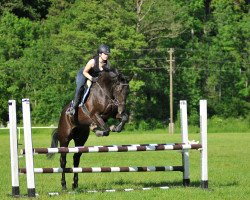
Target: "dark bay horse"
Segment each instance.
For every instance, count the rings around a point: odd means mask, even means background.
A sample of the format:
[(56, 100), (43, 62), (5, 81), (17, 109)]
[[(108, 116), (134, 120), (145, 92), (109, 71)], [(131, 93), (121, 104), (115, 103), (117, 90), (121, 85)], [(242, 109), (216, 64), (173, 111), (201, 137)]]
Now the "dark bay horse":
[[(117, 70), (115, 70), (108, 72), (102, 72), (99, 77), (97, 82), (92, 84), (89, 96), (85, 103), (85, 106), (78, 109), (73, 117), (66, 114), (67, 109), (69, 108), (70, 104), (69, 104), (62, 110), (58, 126), (58, 128), (54, 130), (52, 134), (52, 138), (51, 147), (54, 148), (58, 146), (58, 140), (61, 147), (67, 147), (72, 139), (74, 140), (75, 146), (83, 146), (87, 140), (89, 136), (90, 129), (93, 125), (93, 130), (97, 136), (108, 136), (110, 131), (116, 132), (120, 132), (125, 124), (128, 120), (128, 116), (126, 113), (126, 99), (129, 91), (129, 87), (128, 80), (121, 74), (119, 74)], [(119, 124), (116, 126), (107, 127), (106, 123), (109, 118), (115, 118), (120, 120)], [(82, 153), (75, 153), (73, 157), (74, 167), (78, 167), (80, 162), (80, 158)], [(66, 153), (61, 153), (60, 162), (61, 169), (66, 167)], [(74, 177), (72, 187), (74, 189), (78, 187), (78, 173), (74, 173)], [(63, 189), (66, 189), (65, 173), (62, 173), (61, 185)], [(50, 154), (47, 155), (50, 157)]]

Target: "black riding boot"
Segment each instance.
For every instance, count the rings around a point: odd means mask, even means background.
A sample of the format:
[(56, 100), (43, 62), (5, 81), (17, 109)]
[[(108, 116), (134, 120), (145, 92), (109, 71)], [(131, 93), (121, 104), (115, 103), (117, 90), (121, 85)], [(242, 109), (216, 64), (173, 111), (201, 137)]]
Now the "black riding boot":
[(81, 100), (81, 97), (84, 91), (84, 87), (83, 89), (81, 88), (80, 90), (75, 96), (73, 103), (73, 105), (70, 109), (68, 113), (70, 116), (74, 116), (76, 111), (77, 110)]

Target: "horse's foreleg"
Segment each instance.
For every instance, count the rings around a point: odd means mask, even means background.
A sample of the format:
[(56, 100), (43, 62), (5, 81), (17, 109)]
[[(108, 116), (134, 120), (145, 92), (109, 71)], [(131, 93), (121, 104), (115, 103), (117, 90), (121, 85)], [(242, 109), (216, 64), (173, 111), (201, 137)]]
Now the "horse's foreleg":
[[(74, 165), (75, 168), (79, 167), (80, 159), (80, 158), (82, 154), (83, 153), (75, 153), (73, 157)], [(73, 183), (72, 185), (72, 189), (76, 189), (78, 186), (78, 173), (74, 173)]]
[(96, 132), (95, 130), (96, 135), (99, 136), (108, 136), (110, 131), (109, 127), (108, 127), (104, 121), (100, 116), (99, 114), (95, 114), (93, 118), (92, 118), (94, 122), (95, 122), (98, 127), (102, 129), (102, 131), (97, 130)]
[(120, 118), (121, 120), (121, 121), (117, 126), (113, 126), (111, 129), (112, 132), (121, 132), (121, 131), (123, 128), (125, 124), (128, 120), (128, 115), (126, 114), (121, 115), (123, 116), (117, 115), (116, 118)]
[[(66, 153), (61, 153), (60, 161), (60, 165), (63, 170), (66, 166)], [(65, 174), (63, 171), (61, 181), (62, 189), (65, 190), (66, 190), (66, 185)]]

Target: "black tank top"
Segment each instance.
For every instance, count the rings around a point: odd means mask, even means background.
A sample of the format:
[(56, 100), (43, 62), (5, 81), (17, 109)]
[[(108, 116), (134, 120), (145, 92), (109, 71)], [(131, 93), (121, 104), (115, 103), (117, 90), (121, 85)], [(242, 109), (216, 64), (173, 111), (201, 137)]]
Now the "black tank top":
[[(95, 62), (93, 67), (89, 70), (89, 74), (94, 77), (98, 77), (100, 72), (102, 72), (99, 68), (99, 56), (97, 56), (93, 58)], [(103, 70), (105, 71), (108, 71), (110, 69), (108, 61), (107, 60), (103, 66)]]

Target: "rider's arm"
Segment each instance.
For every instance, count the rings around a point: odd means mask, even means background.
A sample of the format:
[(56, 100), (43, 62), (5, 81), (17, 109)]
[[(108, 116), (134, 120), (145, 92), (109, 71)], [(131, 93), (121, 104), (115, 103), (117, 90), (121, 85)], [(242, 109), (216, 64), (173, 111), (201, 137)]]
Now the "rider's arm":
[(94, 61), (95, 63), (94, 59), (93, 59), (89, 60), (89, 61), (85, 67), (83, 71), (83, 75), (90, 80), (92, 80), (93, 77), (89, 74), (89, 70), (94, 66)]

